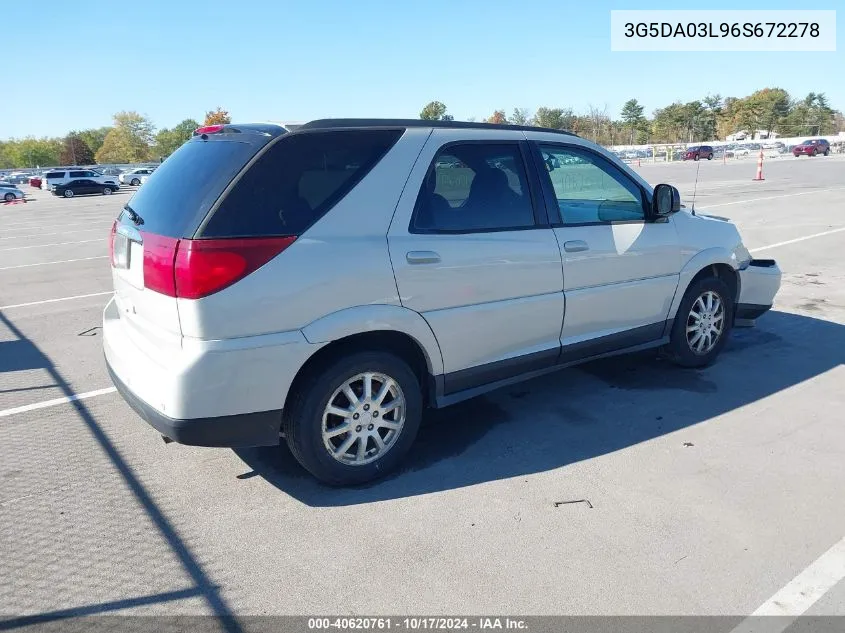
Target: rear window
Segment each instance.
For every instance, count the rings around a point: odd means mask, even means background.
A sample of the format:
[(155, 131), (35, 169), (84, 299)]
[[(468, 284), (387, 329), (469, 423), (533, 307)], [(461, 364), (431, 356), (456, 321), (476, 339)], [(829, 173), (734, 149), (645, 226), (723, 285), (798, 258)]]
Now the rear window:
[(199, 137), (184, 144), (165, 160), (146, 184), (135, 193), (128, 204), (143, 220), (142, 230), (159, 235), (171, 237), (191, 237), (196, 227), (237, 173), (255, 154), (267, 139), (252, 136), (249, 140), (236, 140), (221, 136), (202, 141)]
[(53, 179), (54, 178), (64, 178), (65, 176), (65, 172), (48, 172), (45, 176), (45, 178)]
[[(241, 178), (222, 202), (202, 231), (202, 238), (299, 235), (335, 205), (372, 169), (402, 134), (402, 130), (336, 130), (328, 132), (311, 132), (285, 136), (273, 145)], [(159, 178), (159, 168), (151, 182)]]

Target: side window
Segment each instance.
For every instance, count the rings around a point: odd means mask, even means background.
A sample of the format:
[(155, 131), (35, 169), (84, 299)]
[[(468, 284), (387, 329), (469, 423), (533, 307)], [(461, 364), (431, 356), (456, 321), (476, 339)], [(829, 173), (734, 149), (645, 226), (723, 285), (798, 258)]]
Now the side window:
[(95, 176), (99, 175), (92, 171), (84, 171), (83, 173), (82, 171), (83, 177), (88, 178), (97, 177)]
[(517, 144), (491, 143), (462, 143), (448, 145), (435, 156), (418, 196), (410, 229), (411, 232), (437, 233), (486, 231), (531, 228), (535, 226), (534, 213), (521, 151)]
[(381, 159), (401, 135), (401, 130), (361, 130), (299, 133), (283, 136), (260, 157), (235, 185), (209, 220), (202, 232), (202, 237), (234, 237), (299, 235), (343, 198)]
[(88, 172), (82, 171), (71, 171), (69, 175), (70, 178), (81, 178), (86, 177), (87, 173)]
[(643, 221), (645, 216), (641, 189), (630, 178), (601, 156), (583, 149), (540, 144), (540, 149), (558, 206), (562, 223), (570, 225), (624, 221)]

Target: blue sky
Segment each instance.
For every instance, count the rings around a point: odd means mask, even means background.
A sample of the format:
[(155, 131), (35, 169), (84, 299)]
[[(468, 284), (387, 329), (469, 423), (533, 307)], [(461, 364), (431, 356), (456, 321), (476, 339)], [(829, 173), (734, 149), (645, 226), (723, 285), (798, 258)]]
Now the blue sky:
[[(65, 134), (69, 130), (108, 125), (114, 111), (135, 110), (150, 117), (158, 127), (170, 127), (186, 117), (201, 119), (205, 111), (219, 105), (229, 110), (236, 121), (265, 120), (297, 121), (332, 116), (416, 117), (425, 102), (442, 100), (456, 118), (485, 117), (497, 109), (567, 106), (582, 112), (590, 105), (606, 106), (614, 118), (627, 98), (637, 98), (649, 111), (676, 100), (687, 101), (717, 92), (725, 96), (742, 96), (762, 87), (783, 87), (796, 97), (812, 91), (825, 92), (834, 108), (845, 110), (844, 55), (842, 51), (821, 53), (614, 53), (610, 51), (610, 9), (836, 9), (842, 0), (817, 0), (810, 5), (778, 0), (735, 2), (709, 0), (696, 4), (652, 0), (648, 1), (486, 0), (314, 0), (307, 2), (288, 0), (145, 0), (139, 3), (88, 0), (69, 9), (40, 2), (36, 11), (25, 2), (3, 3), (3, 37), (0, 41), (0, 59), (12, 63), (20, 90), (0, 93), (0, 138)], [(843, 9), (837, 16), (837, 31), (843, 32)]]

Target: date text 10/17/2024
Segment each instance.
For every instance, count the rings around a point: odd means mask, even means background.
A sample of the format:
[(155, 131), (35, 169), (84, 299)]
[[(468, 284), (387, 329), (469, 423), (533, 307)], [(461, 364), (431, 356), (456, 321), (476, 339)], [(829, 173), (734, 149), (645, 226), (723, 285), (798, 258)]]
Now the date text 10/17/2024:
[(385, 630), (406, 631), (429, 630), (451, 631), (472, 630), (518, 630), (527, 631), (528, 627), (526, 621), (518, 618), (502, 617), (400, 617), (396, 618), (384, 617), (322, 617), (308, 619), (307, 626), (309, 631), (328, 630)]

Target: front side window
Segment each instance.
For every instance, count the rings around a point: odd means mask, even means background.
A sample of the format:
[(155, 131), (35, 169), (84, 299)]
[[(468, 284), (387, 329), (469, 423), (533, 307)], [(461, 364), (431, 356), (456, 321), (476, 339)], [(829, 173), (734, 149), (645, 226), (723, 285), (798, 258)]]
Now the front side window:
[(575, 147), (564, 147), (540, 144), (540, 150), (557, 204), (561, 223), (568, 225), (589, 224), (625, 221), (643, 221), (645, 217), (642, 192), (636, 184), (620, 170), (607, 160), (595, 153)]
[(535, 218), (522, 155), (518, 144), (490, 143), (460, 143), (446, 146), (435, 156), (419, 193), (410, 230), (414, 232), (476, 232), (530, 228), (535, 227)]

